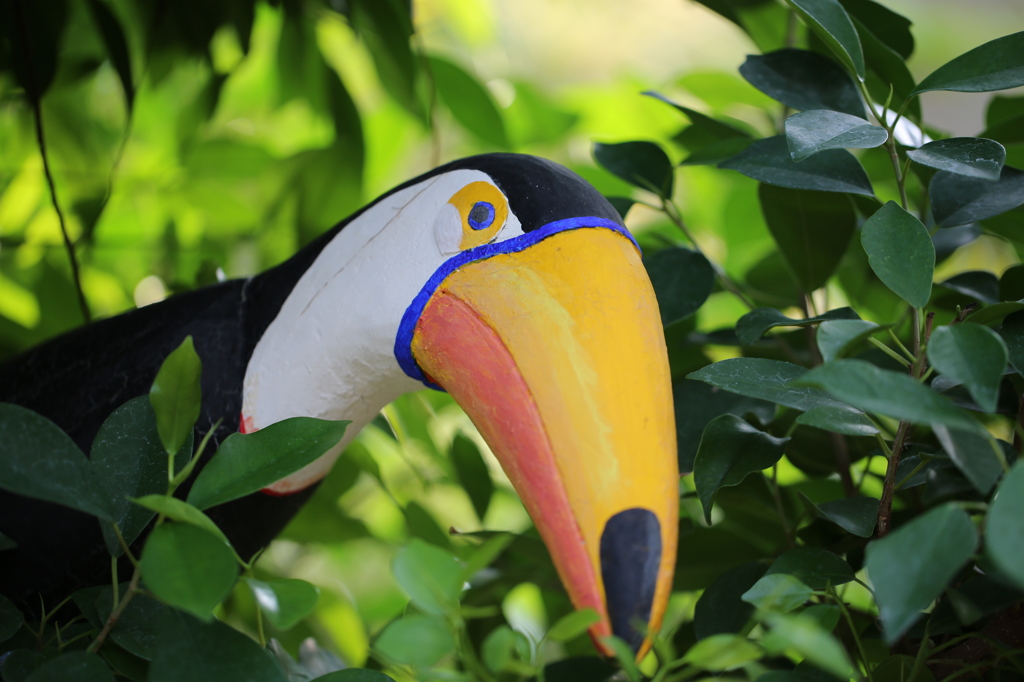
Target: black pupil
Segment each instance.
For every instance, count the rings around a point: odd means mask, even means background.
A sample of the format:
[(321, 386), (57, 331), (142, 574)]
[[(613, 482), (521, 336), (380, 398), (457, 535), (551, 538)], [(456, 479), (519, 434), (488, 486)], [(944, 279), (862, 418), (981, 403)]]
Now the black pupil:
[(486, 222), (489, 217), (490, 212), (485, 204), (481, 203), (477, 203), (472, 209), (469, 216), (470, 219), (478, 224)]

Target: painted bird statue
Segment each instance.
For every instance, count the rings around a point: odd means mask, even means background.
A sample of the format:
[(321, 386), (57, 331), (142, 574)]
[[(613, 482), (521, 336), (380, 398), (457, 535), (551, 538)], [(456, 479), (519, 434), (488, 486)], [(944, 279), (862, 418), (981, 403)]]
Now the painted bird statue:
[[(602, 619), (590, 629), (596, 641), (614, 632), (641, 654), (661, 622), (671, 588), (677, 544), (678, 474), (669, 367), (657, 303), (637, 245), (610, 204), (582, 178), (552, 162), (525, 155), (489, 154), (451, 162), (393, 189), (325, 234), (279, 266), (250, 279), (228, 281), (82, 327), (0, 365), (0, 400), (32, 409), (57, 423), (86, 452), (104, 419), (124, 401), (147, 393), (162, 360), (190, 334), (204, 366), (198, 437), (224, 418), (213, 439), (218, 442), (237, 430), (252, 432), (294, 415), (353, 421), (344, 438), (320, 459), (262, 491), (208, 510), (243, 557), (268, 544), (305, 502), (347, 444), (389, 401), (425, 385), (446, 390), (471, 418), (505, 470), (535, 524), (575, 607), (596, 609)], [(96, 519), (71, 509), (0, 490), (0, 531), (18, 544), (0, 557), (0, 592), (18, 604), (54, 603), (79, 586), (109, 581), (110, 564)]]

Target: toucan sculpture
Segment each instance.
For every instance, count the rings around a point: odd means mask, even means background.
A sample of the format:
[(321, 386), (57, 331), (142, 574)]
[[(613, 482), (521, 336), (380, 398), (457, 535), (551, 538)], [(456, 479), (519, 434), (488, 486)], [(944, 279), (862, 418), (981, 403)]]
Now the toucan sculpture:
[[(350, 440), (391, 400), (425, 385), (446, 390), (470, 417), (499, 460), (533, 520), (576, 608), (594, 608), (603, 618), (590, 631), (597, 642), (614, 632), (642, 654), (662, 619), (671, 588), (677, 543), (678, 473), (669, 367), (657, 303), (637, 245), (610, 204), (581, 177), (552, 162), (526, 155), (490, 154), (451, 162), (397, 187), (317, 239), (288, 261), (258, 276), (216, 284), (74, 330), (0, 365), (0, 400), (31, 408), (59, 424), (86, 453), (101, 423), (119, 404), (147, 392), (161, 361), (190, 334), (204, 363), (199, 436), (223, 417), (216, 441), (239, 429), (248, 433), (292, 416), (353, 420), (342, 442), (318, 460), (258, 493), (209, 510), (243, 557), (266, 545), (294, 515)], [(109, 563), (96, 519), (66, 508), (0, 491), (0, 531), (19, 543), (0, 557), (0, 592), (17, 603), (54, 603), (80, 585), (109, 582)]]

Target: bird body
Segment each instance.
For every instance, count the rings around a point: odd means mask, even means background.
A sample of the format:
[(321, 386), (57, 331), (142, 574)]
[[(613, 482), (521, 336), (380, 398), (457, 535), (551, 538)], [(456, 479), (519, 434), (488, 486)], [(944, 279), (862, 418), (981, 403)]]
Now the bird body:
[[(223, 419), (212, 438), (216, 444), (238, 429), (249, 433), (295, 415), (353, 421), (344, 438), (321, 458), (260, 492), (208, 510), (243, 557), (268, 544), (307, 499), (347, 444), (390, 400), (426, 385), (447, 390), (478, 426), (525, 503), (577, 608), (593, 607), (603, 618), (591, 631), (597, 640), (614, 632), (642, 652), (650, 641), (632, 622), (638, 618), (656, 631), (668, 597), (674, 564), (678, 508), (676, 455), (670, 380), (657, 306), (636, 245), (612, 207), (582, 179), (554, 163), (523, 155), (493, 154), (452, 162), (400, 186), (333, 228), (283, 264), (251, 279), (223, 282), (75, 330), (0, 365), (0, 400), (32, 409), (55, 422), (87, 453), (102, 421), (121, 403), (147, 392), (163, 359), (189, 335), (203, 364), (201, 412), (196, 435), (202, 437)], [(0, 531), (19, 544), (0, 560), (0, 592), (18, 603), (56, 602), (78, 586), (108, 582), (109, 561), (96, 519), (79, 512), (0, 489)]]

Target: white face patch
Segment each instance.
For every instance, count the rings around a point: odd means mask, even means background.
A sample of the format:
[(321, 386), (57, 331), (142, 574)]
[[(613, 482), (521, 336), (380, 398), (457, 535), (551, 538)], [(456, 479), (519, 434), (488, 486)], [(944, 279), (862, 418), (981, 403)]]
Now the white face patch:
[[(341, 442), (318, 460), (268, 488), (276, 494), (299, 491), (326, 476), (341, 451), (385, 405), (406, 392), (422, 389), (423, 385), (405, 375), (394, 357), (394, 346), (399, 324), (408, 306), (442, 263), (464, 247), (464, 219), (449, 200), (471, 183), (493, 183), (485, 173), (472, 170), (457, 170), (433, 177), (390, 195), (373, 205), (339, 232), (305, 272), (258, 343), (247, 368), (243, 388), (242, 418), (248, 432), (290, 417), (301, 416), (353, 421)], [(500, 241), (523, 233), (518, 219), (509, 211), (507, 220), (487, 241)]]

